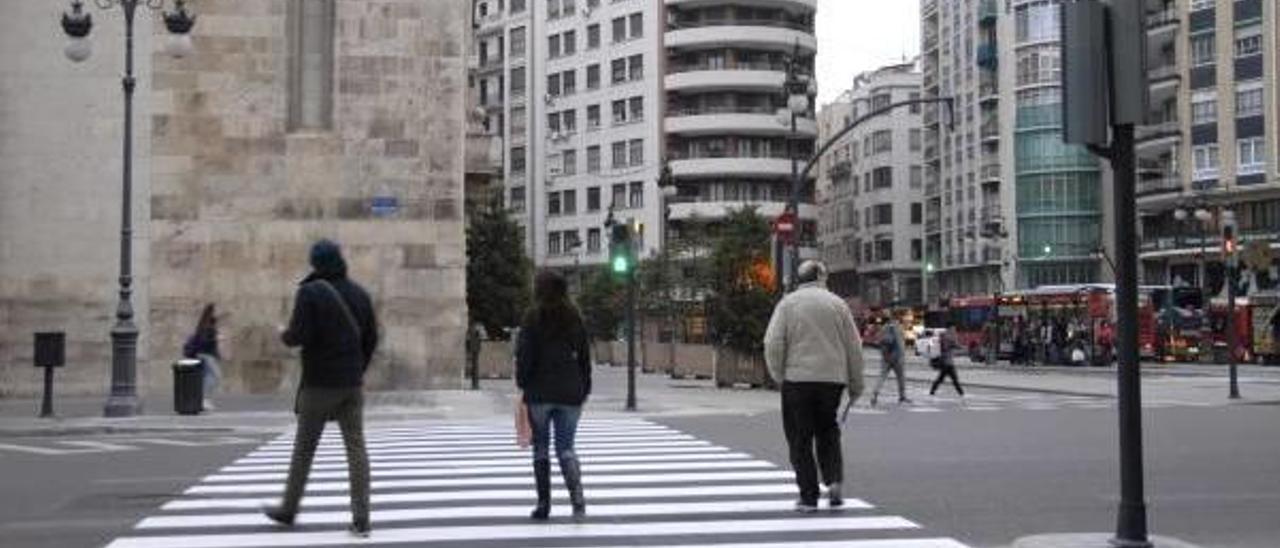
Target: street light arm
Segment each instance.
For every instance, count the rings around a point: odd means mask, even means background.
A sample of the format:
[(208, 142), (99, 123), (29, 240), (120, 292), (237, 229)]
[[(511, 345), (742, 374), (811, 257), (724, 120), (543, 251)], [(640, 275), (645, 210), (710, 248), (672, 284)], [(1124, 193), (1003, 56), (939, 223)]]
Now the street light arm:
[(863, 123), (898, 108), (919, 104), (929, 104), (942, 103), (946, 106), (948, 114), (948, 127), (954, 127), (954, 97), (941, 97), (914, 99), (897, 102), (868, 113), (855, 120), (825, 142), (809, 160), (800, 172), (796, 180), (800, 181), (804, 180), (817, 164), (820, 159), (843, 137)]

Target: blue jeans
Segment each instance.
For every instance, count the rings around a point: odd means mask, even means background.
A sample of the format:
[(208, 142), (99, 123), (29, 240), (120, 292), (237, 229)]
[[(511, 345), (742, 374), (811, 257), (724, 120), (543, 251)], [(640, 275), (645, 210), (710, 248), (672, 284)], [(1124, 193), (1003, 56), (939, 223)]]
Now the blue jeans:
[(554, 423), (556, 454), (558, 459), (575, 458), (574, 445), (577, 425), (581, 414), (581, 406), (549, 403), (528, 403), (529, 418), (532, 430), (533, 456), (535, 460), (547, 460), (550, 456), (549, 450), (552, 426)]

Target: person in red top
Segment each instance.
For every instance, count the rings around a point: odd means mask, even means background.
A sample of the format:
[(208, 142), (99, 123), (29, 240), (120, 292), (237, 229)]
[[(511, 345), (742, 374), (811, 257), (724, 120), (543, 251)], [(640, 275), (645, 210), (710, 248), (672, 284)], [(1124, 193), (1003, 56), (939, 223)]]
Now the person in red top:
[(1110, 322), (1104, 320), (1099, 327), (1097, 337), (1097, 342), (1099, 346), (1099, 360), (1101, 365), (1110, 365), (1113, 359), (1114, 339), (1115, 335), (1113, 326)]

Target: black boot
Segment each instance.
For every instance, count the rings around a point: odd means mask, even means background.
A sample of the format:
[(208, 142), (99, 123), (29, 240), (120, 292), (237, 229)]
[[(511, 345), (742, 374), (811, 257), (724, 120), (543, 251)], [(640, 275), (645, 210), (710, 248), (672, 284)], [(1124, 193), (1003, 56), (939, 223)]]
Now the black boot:
[(560, 458), (560, 467), (563, 475), (566, 488), (569, 494), (572, 506), (572, 514), (575, 521), (580, 521), (586, 517), (586, 508), (582, 485), (582, 479), (580, 466), (576, 456)]
[(531, 519), (538, 520), (544, 520), (548, 519), (551, 503), (550, 468), (550, 463), (549, 459), (534, 459), (533, 464), (537, 497), (537, 505), (530, 515)]

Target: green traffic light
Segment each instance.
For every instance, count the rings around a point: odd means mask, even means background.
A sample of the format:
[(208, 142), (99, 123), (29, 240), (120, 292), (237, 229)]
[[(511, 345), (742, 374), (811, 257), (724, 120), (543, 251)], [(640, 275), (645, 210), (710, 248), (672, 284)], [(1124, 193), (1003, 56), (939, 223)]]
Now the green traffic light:
[(612, 268), (615, 273), (624, 274), (630, 271), (630, 267), (628, 258), (624, 256), (619, 256), (613, 258), (612, 264)]

